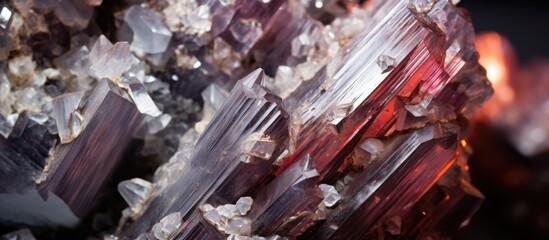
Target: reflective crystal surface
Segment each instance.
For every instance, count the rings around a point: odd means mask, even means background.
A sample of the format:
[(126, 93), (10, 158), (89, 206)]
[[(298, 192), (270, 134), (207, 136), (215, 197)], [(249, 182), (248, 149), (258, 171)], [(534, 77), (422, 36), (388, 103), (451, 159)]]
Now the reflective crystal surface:
[(466, 225), (484, 198), (471, 184), (464, 150), (469, 118), (493, 93), (473, 43), (474, 32), (467, 12), (448, 0), (376, 0), (365, 3), (352, 1), (244, 0), (84, 1), (69, 0), (19, 1), (5, 4), (0, 11), (0, 60), (5, 68), (0, 77), (0, 224), (31, 227), (32, 233), (42, 237), (41, 227), (75, 227), (68, 238), (141, 239), (411, 239), (449, 237), (454, 231)]

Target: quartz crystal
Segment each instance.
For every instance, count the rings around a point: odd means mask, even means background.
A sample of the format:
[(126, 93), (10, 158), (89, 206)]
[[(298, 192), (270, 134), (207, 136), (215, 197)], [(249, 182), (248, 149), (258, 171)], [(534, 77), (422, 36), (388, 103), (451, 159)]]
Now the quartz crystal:
[[(467, 223), (485, 198), (469, 182), (465, 139), (470, 117), (493, 93), (473, 43), (474, 31), (467, 12), (448, 0), (376, 0), (372, 1), (226, 0), (107, 1), (95, 0), (23, 0), (5, 4), (0, 11), (0, 60), (6, 67), (0, 78), (0, 223), (29, 228), (38, 237), (52, 238), (35, 229), (63, 226), (76, 228), (67, 231), (71, 239), (79, 239), (81, 229), (92, 238), (105, 235), (104, 239), (241, 239), (249, 240), (304, 239), (444, 239)], [(52, 231), (53, 238), (65, 238), (64, 231)], [(116, 189), (121, 196), (111, 196)]]
[(139, 52), (146, 53), (161, 53), (165, 51), (172, 37), (172, 32), (167, 27), (165, 23), (164, 23), (160, 14), (156, 12), (141, 6), (133, 6), (125, 11), (124, 20), (132, 30), (133, 38), (131, 45), (132, 48)]

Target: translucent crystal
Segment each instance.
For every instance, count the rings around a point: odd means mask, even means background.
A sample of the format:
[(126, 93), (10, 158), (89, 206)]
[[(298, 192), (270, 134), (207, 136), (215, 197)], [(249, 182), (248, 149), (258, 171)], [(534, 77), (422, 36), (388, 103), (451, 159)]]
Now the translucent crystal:
[(7, 99), (9, 93), (11, 88), (11, 85), (6, 75), (2, 73), (0, 73), (0, 103)]
[(68, 143), (72, 141), (80, 133), (82, 125), (82, 117), (78, 112), (78, 116), (75, 112), (79, 108), (83, 96), (83, 92), (77, 92), (71, 93), (64, 94), (53, 99), (53, 109), (54, 117), (56, 121), (57, 128), (61, 143)]
[(230, 31), (235, 40), (243, 44), (246, 48), (241, 52), (247, 52), (253, 45), (262, 35), (263, 31), (261, 23), (254, 19), (239, 19), (233, 24), (229, 27), (229, 31)]
[(268, 137), (263, 135), (262, 133), (256, 133), (253, 133), (245, 139), (241, 146), (243, 153), (247, 155), (252, 157), (256, 157), (262, 159), (268, 159), (271, 157), (274, 150), (276, 146), (276, 143)]
[(236, 206), (241, 215), (245, 215), (251, 208), (253, 203), (253, 199), (250, 197), (242, 197), (236, 202)]
[(141, 212), (142, 204), (147, 200), (151, 193), (152, 187), (151, 183), (145, 180), (138, 178), (123, 181), (118, 184), (118, 191), (124, 199), (129, 206), (131, 210), (134, 214)]
[[(34, 1), (32, 0), (14, 0), (13, 3), (13, 5), (21, 15), (26, 16), (27, 16), (29, 12), (33, 6), (34, 5)], [(0, 12), (0, 18), (2, 14)]]
[(204, 102), (203, 113), (202, 120), (195, 124), (195, 128), (198, 132), (202, 132), (205, 128), (207, 124), (208, 124), (215, 113), (221, 106), (224, 102), (228, 95), (228, 93), (223, 89), (215, 84), (212, 84), (203, 91), (201, 95)]
[(210, 223), (214, 225), (219, 226), (222, 224), (222, 219), (220, 214), (214, 209), (205, 208), (203, 208), (207, 210), (203, 210), (203, 217)]
[(183, 18), (182, 23), (184, 27), (184, 32), (188, 34), (196, 34), (200, 35), (210, 31), (212, 27), (212, 16), (210, 12), (210, 7), (207, 5), (200, 5)]
[(377, 62), (378, 66), (382, 69), (382, 73), (386, 73), (392, 70), (393, 70), (396, 65), (396, 59), (392, 57), (385, 55), (380, 55), (377, 60)]
[(151, 116), (156, 117), (160, 116), (162, 113), (158, 108), (146, 90), (144, 86), (137, 78), (134, 77), (124, 78), (122, 85), (123, 84), (128, 90), (128, 92), (140, 112)]
[(9, 134), (10, 134), (12, 129), (12, 125), (9, 124), (7, 120), (4, 116), (0, 115), (0, 136), (1, 134), (4, 138), (8, 138)]
[(77, 137), (81, 133), (83, 126), (83, 118), (81, 114), (78, 110), (74, 110), (76, 111), (71, 112), (69, 119), (69, 124), (68, 126), (70, 130), (70, 138), (73, 139)]
[(384, 144), (381, 140), (373, 138), (369, 138), (360, 144), (359, 144), (357, 148), (355, 148), (355, 156), (361, 165), (365, 166), (369, 164), (371, 161), (375, 160), (380, 156), (384, 149)]
[(409, 8), (416, 13), (422, 14), (430, 12), (434, 5), (437, 0), (409, 0)]
[(54, 12), (62, 23), (68, 26), (73, 27), (77, 29), (82, 29), (86, 27), (89, 23), (92, 17), (94, 12), (92, 7), (87, 4), (86, 1), (78, 0), (60, 0), (59, 4), (57, 4)]
[(341, 198), (341, 196), (337, 191), (334, 186), (329, 185), (325, 184), (320, 184), (319, 187), (323, 194), (324, 198), (323, 202), (326, 207), (332, 207), (336, 205), (339, 201)]
[(147, 123), (148, 131), (151, 134), (155, 134), (162, 130), (169, 124), (172, 119), (172, 117), (168, 114), (163, 114), (158, 117), (156, 117), (152, 119)]
[(418, 117), (427, 116), (429, 113), (429, 104), (430, 106), (432, 99), (433, 101), (433, 96), (431, 95), (426, 95), (418, 104), (412, 105), (406, 105), (405, 108), (416, 117)]
[(15, 92), (15, 102), (13, 106), (16, 110), (20, 111), (27, 110), (34, 112), (40, 112), (41, 108), (41, 107), (44, 103), (40, 97), (44, 94), (41, 92), (37, 91), (37, 89), (33, 87), (28, 87), (23, 89), (22, 89)]
[(2, 7), (1, 11), (0, 9), (0, 28), (2, 28), (2, 30), (7, 30), (8, 26), (9, 23), (12, 17), (12, 11), (9, 9), (5, 7)]
[(250, 235), (251, 233), (251, 222), (249, 219), (242, 217), (236, 217), (229, 219), (229, 220), (227, 224), (225, 232), (228, 234), (246, 235)]
[(312, 42), (308, 35), (304, 33), (294, 38), (296, 39), (292, 40), (291, 47), (292, 56), (299, 57), (297, 58), (307, 56), (313, 46), (312, 47)]
[(294, 69), (291, 67), (282, 65), (278, 67), (274, 80), (274, 85), (270, 88), (274, 91), (283, 99), (287, 97), (294, 91), (298, 88), (301, 83), (299, 79), (295, 74)]
[(155, 237), (159, 240), (165, 240), (172, 239), (174, 234), (178, 231), (182, 224), (182, 216), (180, 212), (175, 212), (170, 214), (169, 214), (160, 220), (160, 222), (155, 225), (152, 230), (153, 232), (154, 237)]
[(133, 34), (133, 40), (130, 47), (138, 52), (147, 53), (161, 53), (166, 50), (171, 40), (172, 34), (162, 19), (162, 16), (156, 12), (142, 6), (135, 5), (126, 10), (124, 17), (124, 20), (132, 30)]
[(32, 60), (32, 56), (28, 55), (27, 56), (23, 55), (20, 55), (10, 60), (8, 64), (9, 69), (11, 74), (12, 74), (19, 79), (18, 83), (23, 84), (28, 83), (28, 81), (32, 76), (35, 71), (36, 67), (36, 63)]
[(106, 54), (109, 49), (113, 47), (113, 45), (104, 35), (100, 35), (93, 45), (89, 53), (89, 60), (92, 64), (93, 63), (97, 62), (102, 56)]
[(236, 205), (231, 204), (227, 204), (225, 205), (221, 205), (216, 208), (215, 211), (217, 211), (220, 216), (225, 220), (230, 219), (238, 215), (238, 209)]
[(130, 69), (132, 60), (129, 50), (129, 44), (126, 42), (118, 42), (113, 46), (106, 51), (97, 61), (91, 62), (90, 70), (90, 74), (95, 77), (99, 79), (104, 78), (108, 78), (112, 80), (118, 79), (122, 74)]

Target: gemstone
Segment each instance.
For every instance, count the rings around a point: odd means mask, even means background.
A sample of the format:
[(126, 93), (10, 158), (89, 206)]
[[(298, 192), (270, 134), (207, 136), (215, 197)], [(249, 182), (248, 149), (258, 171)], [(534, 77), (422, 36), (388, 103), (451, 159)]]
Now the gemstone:
[[(0, 7), (0, 60), (7, 67), (0, 77), (0, 222), (19, 228), (29, 226), (38, 239), (45, 238), (163, 239), (319, 239), (448, 238), (456, 230), (466, 225), (485, 198), (471, 185), (463, 141), (473, 114), (493, 93), (473, 43), (474, 31), (467, 13), (454, 5), (456, 1), (426, 0), (354, 2), (268, 0), (183, 0), (110, 2), (98, 0), (17, 0)], [(537, 132), (534, 125), (524, 133), (535, 139)], [(62, 226), (64, 231), (34, 231)], [(117, 189), (120, 196), (109, 197)]]

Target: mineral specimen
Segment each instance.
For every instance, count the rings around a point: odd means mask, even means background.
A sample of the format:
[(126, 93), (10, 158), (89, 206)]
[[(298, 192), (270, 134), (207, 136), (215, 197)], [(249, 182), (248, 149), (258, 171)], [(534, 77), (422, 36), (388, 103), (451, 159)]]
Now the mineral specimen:
[[(363, 4), (353, 1), (242, 0), (128, 1), (116, 2), (59, 0), (55, 1), (17, 1), (0, 12), (0, 58), (7, 63), (0, 80), (0, 220), (7, 224), (52, 225), (74, 226), (87, 217), (99, 201), (110, 207), (105, 212), (122, 211), (118, 226), (100, 230), (105, 239), (337, 239), (444, 237), (465, 225), (484, 199), (468, 179), (465, 135), (468, 119), (493, 93), (473, 44), (474, 32), (466, 12), (447, 0), (378, 0)], [(129, 207), (124, 210), (117, 208), (114, 199), (101, 199), (103, 190), (113, 188), (112, 178), (129, 177), (115, 186)], [(131, 172), (134, 166), (148, 166), (146, 171)]]

